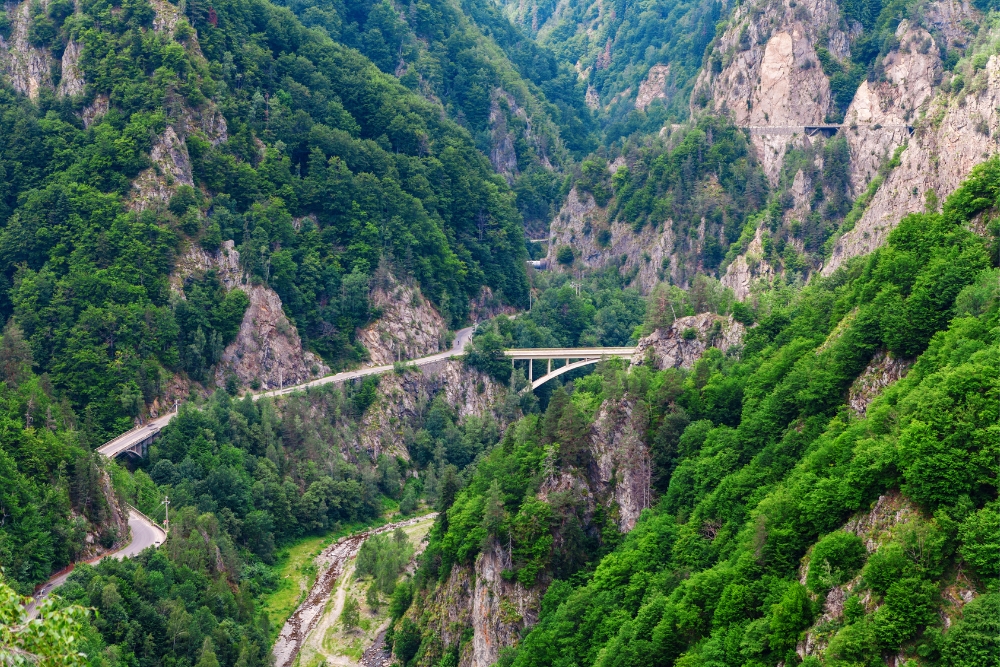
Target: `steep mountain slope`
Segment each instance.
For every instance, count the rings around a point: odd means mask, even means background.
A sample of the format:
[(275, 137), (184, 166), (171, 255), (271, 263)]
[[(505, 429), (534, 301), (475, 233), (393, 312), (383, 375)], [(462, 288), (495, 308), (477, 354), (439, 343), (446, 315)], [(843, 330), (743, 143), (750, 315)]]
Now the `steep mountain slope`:
[[(412, 277), (451, 327), (463, 322), (484, 286), (500, 299), (517, 304), (527, 293), (521, 223), (510, 189), (492, 171), (466, 131), (442, 117), (441, 108), (411, 93), (358, 54), (303, 26), (286, 10), (265, 3), (185, 4), (183, 12), (168, 2), (129, 4), (127, 12), (105, 3), (47, 8), (26, 2), (11, 10), (2, 60), (16, 89), (37, 97), (39, 107), (4, 91), (3, 171), (12, 175), (2, 195), (3, 316), (15, 313), (33, 348), (35, 362), (78, 411), (89, 407), (101, 429), (122, 430), (143, 406), (122, 408), (125, 393), (151, 405), (174, 374), (207, 383), (216, 364), (220, 381), (278, 384), (277, 368), (223, 370), (233, 355), (225, 349), (241, 332), (238, 325), (248, 304), (254, 320), (266, 309), (276, 328), (292, 326), (305, 347), (333, 367), (363, 358), (354, 331), (373, 317), (367, 300), (370, 278), (383, 257), (400, 276)], [(223, 256), (234, 247), (242, 275), (219, 284), (220, 266), (205, 266), (174, 281), (176, 299), (166, 287), (173, 263), (185, 245)], [(77, 81), (68, 89), (23, 63), (26, 53), (54, 72), (61, 51)], [(322, 370), (324, 362), (306, 361), (288, 369), (289, 377)], [(273, 348), (256, 344), (263, 365)], [(229, 290), (239, 283), (249, 300)], [(31, 47), (20, 52), (22, 37)]]
[[(724, 318), (681, 319), (654, 341), (700, 340), (701, 360), (684, 362), (675, 342), (663, 371), (639, 365), (628, 372), (607, 367), (554, 394), (543, 416), (526, 418), (509, 432), (435, 527), (421, 572), (423, 590), (396, 630), (396, 654), (409, 664), (492, 664), (668, 665), (887, 664), (992, 665), (999, 647), (988, 620), (996, 608), (996, 457), (998, 344), (996, 330), (1000, 299), (996, 248), (973, 231), (978, 217), (993, 215), (1000, 186), (1000, 160), (980, 165), (939, 212), (907, 216), (863, 265), (802, 288), (762, 295), (757, 312), (739, 309), (739, 318), (757, 320), (739, 340)], [(600, 486), (604, 451), (626, 457), (608, 465), (615, 491)]]

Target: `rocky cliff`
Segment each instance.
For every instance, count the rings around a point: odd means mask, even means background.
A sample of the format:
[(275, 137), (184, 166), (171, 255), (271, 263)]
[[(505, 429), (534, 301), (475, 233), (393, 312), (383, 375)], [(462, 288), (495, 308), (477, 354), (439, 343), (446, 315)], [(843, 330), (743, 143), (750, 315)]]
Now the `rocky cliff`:
[(914, 123), (914, 133), (900, 157), (900, 164), (888, 174), (855, 226), (836, 241), (831, 255), (822, 268), (822, 275), (830, 275), (850, 258), (868, 253), (880, 246), (894, 227), (906, 214), (926, 210), (929, 192), (942, 199), (954, 190), (968, 175), (973, 167), (998, 151), (1000, 138), (1000, 59), (982, 49), (964, 60), (932, 99), (925, 104), (926, 111)]
[(358, 339), (367, 347), (372, 365), (390, 364), (395, 361), (413, 359), (437, 352), (442, 349), (449, 332), (447, 325), (442, 317), (428, 300), (422, 296), (418, 287), (400, 282), (388, 272), (383, 280), (377, 280), (369, 295), (370, 306), (379, 313), (379, 317), (358, 333)]
[(659, 329), (639, 340), (632, 360), (633, 364), (651, 363), (659, 369), (678, 368), (691, 369), (708, 347), (715, 347), (724, 352), (741, 345), (745, 329), (744, 325), (729, 316), (721, 316), (711, 313), (703, 313), (698, 315), (677, 318), (669, 328)]
[(361, 449), (370, 453), (373, 459), (383, 452), (407, 458), (406, 439), (407, 429), (421, 423), (432, 398), (442, 391), (448, 405), (453, 407), (459, 420), (472, 416), (491, 416), (504, 428), (519, 412), (516, 404), (507, 404), (508, 392), (506, 387), (495, 382), (487, 376), (468, 368), (459, 360), (448, 360), (401, 373), (386, 373), (379, 377), (378, 398), (365, 414), (359, 426), (358, 444)]
[(590, 269), (599, 269), (614, 263), (623, 274), (633, 273), (632, 284), (645, 294), (658, 282), (666, 278), (665, 265), (675, 272), (675, 279), (680, 280), (679, 263), (674, 255), (671, 223), (667, 222), (657, 229), (647, 224), (639, 234), (634, 233), (629, 225), (623, 222), (608, 223), (606, 209), (597, 206), (592, 196), (572, 188), (558, 215), (551, 222), (547, 266), (554, 270), (560, 269), (555, 256), (562, 245), (571, 245), (578, 255), (574, 266)]
[(28, 96), (31, 100), (36, 100), (44, 87), (52, 87), (52, 77), (51, 72), (52, 56), (48, 48), (39, 48), (30, 43), (28, 36), (31, 20), (31, 0), (25, 0), (6, 11), (10, 23), (9, 34), (7, 38), (0, 37), (0, 66), (9, 79), (11, 85), (18, 92)]
[[(990, 49), (996, 36), (984, 29), (972, 45), (968, 28), (976, 13), (966, 4), (931, 2), (917, 19), (900, 21), (887, 54), (879, 60), (876, 74), (862, 81), (846, 111), (840, 133), (849, 148), (849, 194), (862, 202), (832, 244), (832, 255), (822, 263), (822, 275), (830, 275), (848, 259), (877, 249), (902, 217), (925, 208), (929, 192), (942, 199), (966, 177), (973, 166), (998, 150), (995, 130), (1000, 124), (997, 62)], [(738, 7), (723, 34), (717, 38), (712, 57), (721, 66), (702, 70), (692, 96), (692, 113), (725, 113), (738, 125), (750, 128), (753, 143), (770, 181), (791, 204), (783, 216), (784, 234), (799, 252), (811, 253), (809, 263), (818, 269), (822, 255), (815, 246), (805, 250), (791, 228), (819, 212), (813, 192), (820, 186), (815, 177), (823, 170), (821, 146), (828, 138), (805, 135), (802, 125), (822, 123), (835, 112), (829, 83), (820, 64), (818, 49), (839, 63), (846, 63), (861, 26), (843, 19), (835, 3), (824, 0), (782, 0)], [(754, 280), (768, 281), (785, 271), (763, 260), (760, 229), (754, 239), (728, 267), (723, 282), (745, 299)], [(791, 149), (810, 151), (817, 159), (810, 172), (782, 173), (785, 159)], [(953, 72), (945, 72), (941, 59), (942, 50), (966, 47), (965, 55)], [(889, 161), (901, 149), (898, 166)]]
[(829, 112), (831, 100), (829, 81), (821, 68), (815, 48), (821, 34), (825, 36), (833, 57), (844, 58), (849, 54), (849, 35), (840, 30), (840, 16), (837, 3), (832, 0), (771, 0), (760, 3), (743, 3), (735, 11), (726, 29), (717, 41), (714, 52), (721, 60), (721, 71), (713, 74), (713, 68), (704, 68), (696, 83), (692, 98), (692, 113), (703, 113), (702, 104), (711, 112), (729, 115), (738, 126), (759, 128), (752, 133), (752, 140), (762, 164), (772, 184), (776, 184), (788, 144), (801, 145), (809, 139), (800, 132), (794, 135), (783, 128), (821, 123)]
[(329, 373), (329, 369), (317, 355), (303, 350), (296, 328), (284, 315), (280, 297), (270, 287), (250, 282), (239, 263), (239, 254), (231, 240), (224, 243), (216, 253), (208, 253), (199, 247), (191, 245), (179, 260), (171, 279), (173, 290), (180, 296), (184, 278), (190, 275), (215, 270), (226, 289), (241, 289), (249, 296), (250, 304), (242, 321), (236, 339), (226, 347), (216, 368), (215, 381), (222, 387), (229, 375), (235, 375), (243, 386), (259, 383), (260, 389), (268, 389), (300, 383)]

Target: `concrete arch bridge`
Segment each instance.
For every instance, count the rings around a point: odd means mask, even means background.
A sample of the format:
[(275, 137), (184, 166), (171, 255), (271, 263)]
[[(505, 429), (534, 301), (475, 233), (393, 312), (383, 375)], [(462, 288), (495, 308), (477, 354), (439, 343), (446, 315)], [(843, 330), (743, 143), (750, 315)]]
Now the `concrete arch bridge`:
[[(570, 371), (611, 358), (623, 358), (630, 359), (636, 351), (636, 347), (592, 347), (590, 348), (534, 348), (508, 349), (504, 351), (504, 355), (513, 361), (522, 360), (528, 360), (528, 379), (533, 390), (552, 379)], [(546, 373), (535, 379), (533, 372), (533, 364), (534, 360), (547, 361)], [(555, 369), (552, 368), (552, 360), (566, 360), (566, 364)]]

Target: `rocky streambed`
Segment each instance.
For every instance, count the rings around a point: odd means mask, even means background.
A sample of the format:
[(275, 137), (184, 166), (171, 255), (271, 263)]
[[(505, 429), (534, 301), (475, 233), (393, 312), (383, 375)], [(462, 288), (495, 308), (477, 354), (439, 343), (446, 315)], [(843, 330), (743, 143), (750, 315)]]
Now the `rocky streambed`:
[(291, 667), (309, 635), (320, 619), (338, 580), (343, 574), (348, 564), (358, 553), (363, 543), (370, 537), (414, 524), (435, 517), (436, 513), (421, 516), (371, 529), (342, 538), (326, 548), (316, 557), (315, 562), (320, 573), (305, 599), (285, 623), (272, 649), (275, 667)]

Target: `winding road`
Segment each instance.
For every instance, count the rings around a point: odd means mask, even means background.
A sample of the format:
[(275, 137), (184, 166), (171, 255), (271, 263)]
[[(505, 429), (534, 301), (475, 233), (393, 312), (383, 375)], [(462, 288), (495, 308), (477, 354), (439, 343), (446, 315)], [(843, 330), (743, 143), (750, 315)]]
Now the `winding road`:
[[(166, 532), (139, 512), (130, 507), (128, 524), (130, 529), (131, 539), (128, 544), (116, 551), (86, 562), (90, 564), (96, 564), (106, 558), (121, 559), (138, 555), (146, 548), (159, 546), (166, 540)], [(34, 618), (37, 614), (37, 606), (41, 604), (54, 589), (62, 585), (73, 571), (72, 567), (61, 572), (47, 581), (35, 594), (32, 600), (25, 608), (29, 619)]]
[[(130, 507), (129, 524), (132, 540), (121, 549), (89, 562), (94, 564), (107, 557), (123, 558), (137, 555), (146, 548), (162, 544), (167, 534), (157, 525)], [(110, 459), (151, 440), (168, 424), (177, 413), (169, 412), (121, 435), (99, 447), (97, 451)], [(313, 387), (331, 383), (336, 383), (392, 371), (395, 365), (381, 365), (338, 373), (300, 384), (275, 390), (266, 391), (251, 395), (254, 400), (267, 397), (282, 396)], [(456, 332), (452, 347), (448, 350), (413, 360), (402, 362), (407, 366), (421, 367), (462, 355), (475, 330), (475, 326), (464, 328)], [(52, 577), (39, 590), (26, 608), (31, 619), (37, 614), (36, 607), (56, 588), (64, 583), (71, 572), (71, 568)]]

